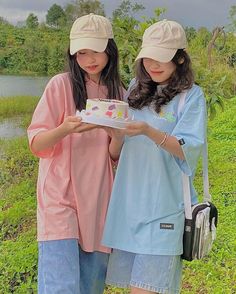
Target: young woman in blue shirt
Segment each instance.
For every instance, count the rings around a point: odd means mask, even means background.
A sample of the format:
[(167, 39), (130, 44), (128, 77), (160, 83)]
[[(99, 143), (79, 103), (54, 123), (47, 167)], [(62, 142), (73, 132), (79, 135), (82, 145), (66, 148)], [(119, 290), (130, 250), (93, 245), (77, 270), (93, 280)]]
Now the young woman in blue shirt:
[[(193, 204), (197, 202), (197, 196), (193, 186), (193, 179), (198, 159), (204, 142), (206, 119), (206, 105), (204, 96), (200, 87), (195, 84), (189, 56), (185, 49), (187, 45), (185, 32), (181, 25), (173, 21), (163, 20), (152, 25), (144, 32), (142, 47), (136, 59), (136, 78), (132, 82), (129, 90), (128, 100), (134, 122), (129, 123), (124, 131), (125, 136), (120, 135), (120, 143), (115, 146), (117, 155), (121, 151), (103, 237), (103, 244), (113, 248), (109, 263), (106, 283), (120, 287), (131, 287), (131, 294), (164, 293), (179, 293), (181, 288), (182, 266), (181, 256), (184, 225), (184, 211), (182, 177), (182, 171), (190, 176), (190, 185)], [(178, 110), (180, 98), (184, 91), (188, 91), (182, 109)]]

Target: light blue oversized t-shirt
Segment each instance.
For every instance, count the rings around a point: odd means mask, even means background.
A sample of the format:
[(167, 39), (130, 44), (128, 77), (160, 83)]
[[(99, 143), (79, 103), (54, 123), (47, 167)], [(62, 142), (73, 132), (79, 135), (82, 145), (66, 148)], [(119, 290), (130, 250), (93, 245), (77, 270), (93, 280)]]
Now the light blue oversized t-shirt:
[(184, 224), (184, 213), (183, 192), (181, 171), (190, 176), (191, 195), (193, 204), (197, 202), (197, 197), (192, 182), (199, 156), (204, 143), (206, 119), (206, 105), (204, 96), (200, 87), (194, 85), (188, 92), (182, 109), (178, 115), (179, 94), (166, 105), (162, 109), (158, 115), (152, 107), (145, 107), (140, 110), (131, 110), (134, 120), (146, 122), (152, 126), (175, 137), (185, 143), (182, 146), (186, 160), (180, 160), (157, 145), (145, 135), (126, 137), (121, 153), (107, 215), (102, 244), (109, 247), (136, 253), (162, 255), (182, 255), (182, 243)]

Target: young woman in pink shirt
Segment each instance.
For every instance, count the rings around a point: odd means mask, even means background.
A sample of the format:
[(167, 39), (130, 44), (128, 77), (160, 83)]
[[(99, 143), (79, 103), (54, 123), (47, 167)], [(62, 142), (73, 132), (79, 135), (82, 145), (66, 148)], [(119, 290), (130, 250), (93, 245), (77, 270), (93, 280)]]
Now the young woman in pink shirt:
[(113, 37), (112, 26), (106, 17), (91, 14), (78, 18), (73, 24), (70, 34), (70, 47), (68, 51), (69, 67), (69, 72), (56, 75), (49, 82), (37, 106), (28, 130), (29, 144), (33, 153), (40, 158), (37, 191), (38, 204), (37, 209), (39, 252), (38, 275), (38, 294), (99, 294), (103, 292), (109, 249), (101, 245), (101, 240), (106, 212), (113, 182), (113, 159), (117, 158), (116, 149), (118, 138), (108, 136), (105, 130), (94, 125), (83, 123), (80, 117), (75, 116), (76, 110), (81, 110), (85, 108), (86, 100), (96, 98), (122, 99), (123, 91), (118, 71), (118, 52)]

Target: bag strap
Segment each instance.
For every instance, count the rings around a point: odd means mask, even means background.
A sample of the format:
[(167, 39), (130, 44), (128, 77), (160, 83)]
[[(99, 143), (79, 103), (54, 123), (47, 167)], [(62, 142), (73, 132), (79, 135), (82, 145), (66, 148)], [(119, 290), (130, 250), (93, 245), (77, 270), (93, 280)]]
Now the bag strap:
[[(202, 158), (203, 178), (203, 189), (204, 201), (211, 201), (211, 196), (209, 192), (209, 187), (208, 166), (208, 156), (207, 137), (205, 133), (204, 143), (202, 153)], [(183, 196), (184, 195), (185, 216), (188, 219), (192, 219), (191, 200), (189, 177), (189, 176), (182, 172)], [(185, 100), (187, 93), (187, 91), (183, 91), (180, 95), (178, 107), (178, 117), (185, 104)], [(205, 132), (206, 134), (206, 129)]]

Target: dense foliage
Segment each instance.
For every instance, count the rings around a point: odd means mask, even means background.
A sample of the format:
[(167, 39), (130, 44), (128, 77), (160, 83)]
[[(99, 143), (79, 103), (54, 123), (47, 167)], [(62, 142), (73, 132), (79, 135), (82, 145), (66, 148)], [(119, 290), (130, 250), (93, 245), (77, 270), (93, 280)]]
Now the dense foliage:
[(54, 3), (48, 11), (46, 17), (46, 23), (50, 26), (57, 28), (65, 24), (66, 20), (66, 15), (64, 11), (61, 7), (60, 5), (55, 4)]
[[(69, 27), (65, 25), (62, 29), (58, 29), (58, 24), (54, 15), (55, 11), (60, 15), (60, 22), (65, 21), (65, 15), (59, 6), (53, 5), (48, 12), (48, 20), (53, 27), (41, 26), (36, 26), (31, 17), (30, 26), (21, 28), (13, 26), (4, 22), (0, 22), (0, 73), (9, 74), (46, 75), (52, 75), (65, 70), (66, 66), (66, 53), (69, 43)], [(213, 34), (203, 27), (197, 31), (193, 28), (186, 28), (189, 45), (188, 50), (191, 55), (196, 75), (196, 80), (203, 88), (207, 98), (211, 115), (214, 116), (216, 108), (215, 104), (223, 105), (223, 99), (235, 96), (236, 90), (236, 36), (232, 33), (225, 33), (226, 39), (225, 44), (222, 49), (222, 36), (219, 37), (211, 53), (211, 66), (209, 62), (208, 46)], [(124, 7), (123, 11), (116, 9), (114, 18), (112, 19), (115, 37), (120, 53), (120, 67), (123, 80), (127, 86), (133, 75), (134, 61), (141, 44), (142, 35), (145, 29), (151, 24), (160, 19), (164, 9), (156, 9), (154, 17), (140, 21), (129, 15), (134, 11), (142, 10), (143, 6), (130, 6), (128, 1), (123, 1)], [(35, 25), (34, 29), (28, 27)], [(80, 5), (84, 4), (82, 0)]]
[(37, 28), (39, 24), (38, 17), (32, 13), (30, 13), (27, 18), (26, 21), (26, 26), (31, 29), (33, 29)]

